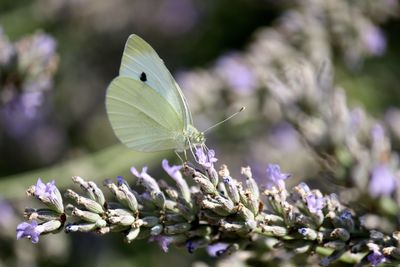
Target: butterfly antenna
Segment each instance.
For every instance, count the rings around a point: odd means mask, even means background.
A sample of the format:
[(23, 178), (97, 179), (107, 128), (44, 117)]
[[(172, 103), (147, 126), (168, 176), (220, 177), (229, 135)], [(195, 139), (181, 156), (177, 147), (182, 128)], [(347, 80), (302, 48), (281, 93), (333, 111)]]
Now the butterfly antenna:
[(227, 118), (219, 122), (205, 130), (203, 133), (205, 133), (212, 129), (229, 120), (234, 117), (240, 113), (244, 110), (245, 110), (245, 107), (241, 107), (240, 110), (239, 110)]

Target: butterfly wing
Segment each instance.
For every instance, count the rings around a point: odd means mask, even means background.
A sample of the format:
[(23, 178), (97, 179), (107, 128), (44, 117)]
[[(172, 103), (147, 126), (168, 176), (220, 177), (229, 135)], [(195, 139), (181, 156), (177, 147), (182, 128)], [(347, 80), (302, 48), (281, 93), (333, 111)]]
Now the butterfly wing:
[(181, 116), (159, 92), (151, 87), (145, 82), (136, 80), (129, 77), (119, 76), (112, 81), (107, 90), (106, 103), (107, 113), (113, 129), (120, 141), (129, 147), (135, 150), (147, 152), (175, 149), (180, 146), (177, 136), (183, 132), (184, 123)]
[(145, 73), (146, 79), (145, 83), (161, 95), (173, 108), (179, 116), (181, 116), (184, 123), (184, 129), (187, 129), (187, 126), (193, 124), (192, 117), (185, 98), (180, 88), (166, 67), (163, 61), (149, 44), (137, 35), (130, 35), (124, 49), (120, 71), (120, 76), (127, 76), (139, 81), (141, 81), (142, 73)]

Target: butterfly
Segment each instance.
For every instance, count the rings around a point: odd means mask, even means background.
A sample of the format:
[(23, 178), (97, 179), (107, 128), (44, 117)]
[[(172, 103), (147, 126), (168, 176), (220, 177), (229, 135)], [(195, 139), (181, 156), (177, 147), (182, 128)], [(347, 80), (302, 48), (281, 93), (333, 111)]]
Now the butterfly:
[(128, 147), (136, 151), (149, 152), (168, 150), (175, 150), (175, 152), (184, 152), (188, 149), (198, 145), (203, 146), (205, 141), (204, 133), (199, 131), (194, 127), (191, 113), (182, 91), (166, 67), (163, 61), (149, 44), (138, 36), (133, 34), (129, 36), (124, 49), (118, 77), (112, 80), (107, 89), (106, 100), (106, 108), (109, 120), (114, 131), (119, 140)]

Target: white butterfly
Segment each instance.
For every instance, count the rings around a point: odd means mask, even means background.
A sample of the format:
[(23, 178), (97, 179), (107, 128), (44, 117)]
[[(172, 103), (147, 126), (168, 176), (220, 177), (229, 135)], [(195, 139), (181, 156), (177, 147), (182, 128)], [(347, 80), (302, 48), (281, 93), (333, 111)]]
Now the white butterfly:
[(203, 146), (205, 141), (204, 133), (200, 132), (193, 126), (192, 116), (183, 93), (163, 62), (152, 47), (137, 35), (131, 35), (125, 45), (119, 75), (112, 81), (107, 90), (106, 101), (107, 113), (114, 132), (121, 142), (130, 148), (138, 151), (149, 152), (173, 149), (177, 152), (184, 152), (189, 148), (198, 145)]

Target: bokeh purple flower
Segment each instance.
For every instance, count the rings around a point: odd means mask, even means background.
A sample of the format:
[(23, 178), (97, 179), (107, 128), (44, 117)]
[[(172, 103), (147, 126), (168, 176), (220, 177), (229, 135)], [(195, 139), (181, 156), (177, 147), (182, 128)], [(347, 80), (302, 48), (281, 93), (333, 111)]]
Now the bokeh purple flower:
[(26, 238), (27, 238), (31, 239), (32, 243), (36, 243), (39, 241), (39, 237), (40, 235), (44, 230), (43, 226), (38, 225), (37, 221), (33, 220), (31, 220), (33, 221), (20, 223), (17, 227), (16, 231), (17, 233), (17, 239)]
[(383, 143), (385, 138), (385, 131), (382, 125), (377, 123), (372, 127), (371, 134), (372, 139), (374, 143), (378, 144), (378, 145)]
[(378, 56), (383, 55), (386, 49), (386, 38), (382, 30), (378, 27), (371, 25), (361, 33), (363, 34), (362, 38), (364, 43), (369, 53), (373, 55)]
[(372, 197), (387, 196), (388, 196), (396, 189), (397, 183), (396, 178), (388, 166), (384, 164), (380, 164), (380, 165), (375, 166), (373, 170), (372, 169), (371, 179), (369, 185), (369, 192)]
[(249, 67), (245, 63), (241, 57), (238, 54), (232, 53), (222, 57), (217, 61), (216, 66), (216, 70), (222, 77), (228, 85), (230, 87), (238, 93), (241, 94), (247, 94), (252, 92), (256, 87), (256, 80), (253, 73)]
[(24, 37), (14, 43), (10, 43), (0, 28), (0, 70), (2, 78), (0, 80), (0, 127), (2, 127), (8, 138), (19, 139), (21, 143), (30, 138), (34, 138), (35, 130), (39, 129), (43, 124), (46, 113), (49, 109), (45, 93), (53, 88), (53, 77), (57, 69), (58, 61), (58, 57), (56, 53), (56, 48), (57, 44), (55, 39), (49, 35), (39, 32)]
[(0, 198), (0, 229), (5, 228), (13, 221), (14, 217), (15, 216), (14, 211), (10, 203), (6, 200)]
[(192, 1), (180, 0), (166, 0), (161, 3), (158, 9), (158, 14), (152, 18), (157, 22), (158, 28), (168, 35), (178, 35), (183, 34), (190, 31), (195, 26), (199, 19), (199, 13)]

